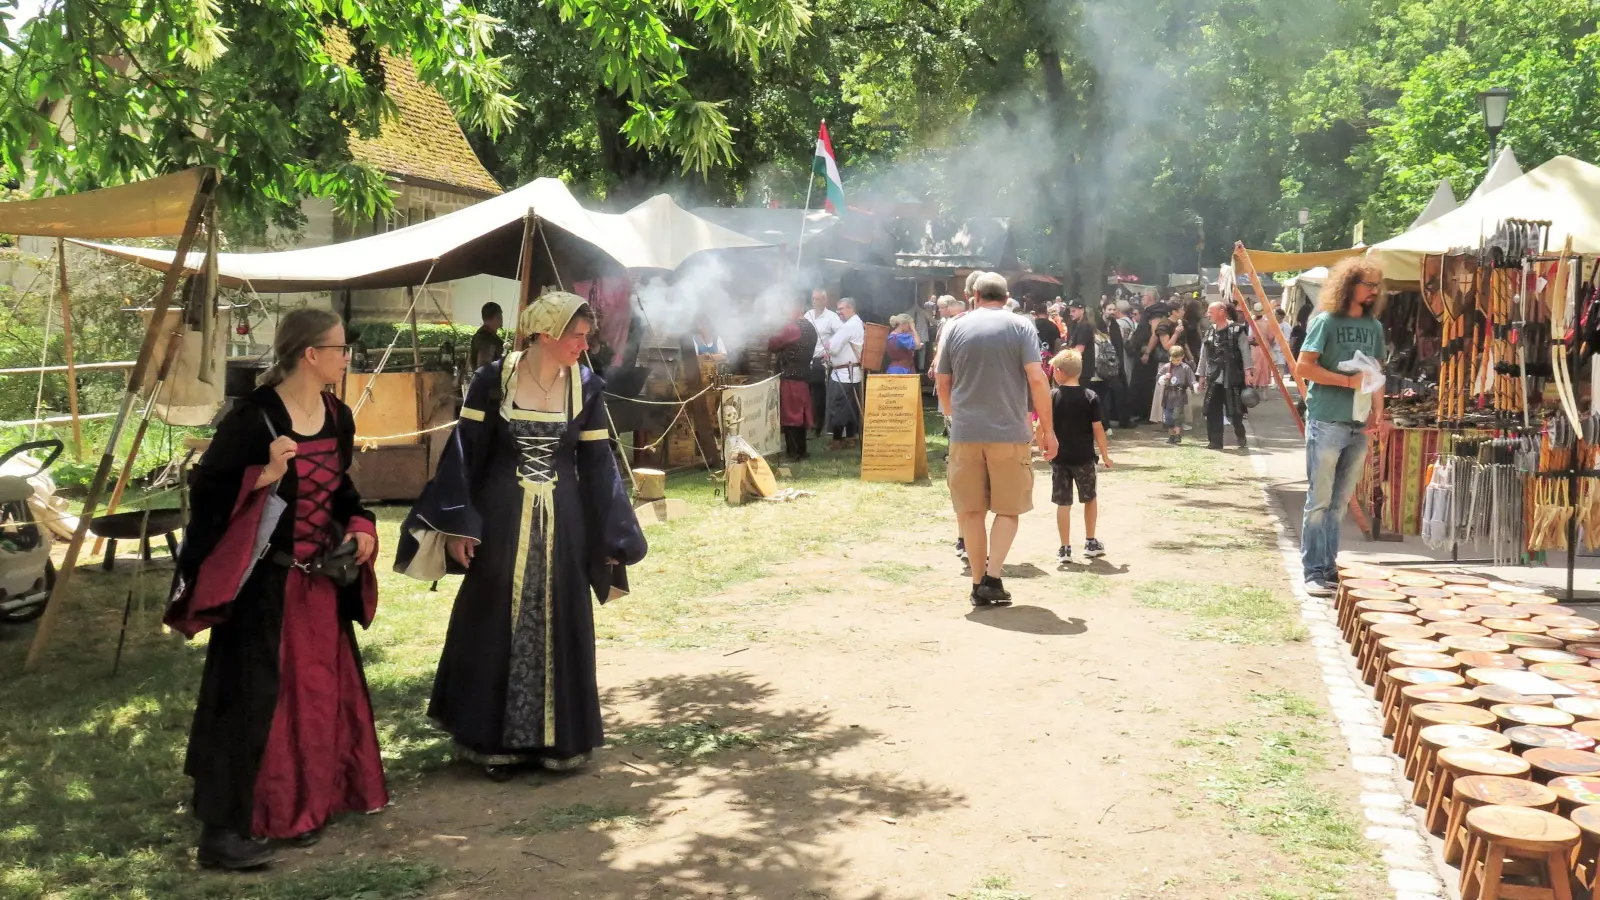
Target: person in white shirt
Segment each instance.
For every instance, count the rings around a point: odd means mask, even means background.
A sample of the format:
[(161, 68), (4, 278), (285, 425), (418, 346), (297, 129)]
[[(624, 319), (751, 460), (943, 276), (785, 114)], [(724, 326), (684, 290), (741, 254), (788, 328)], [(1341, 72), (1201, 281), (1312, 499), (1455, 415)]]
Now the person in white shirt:
[(826, 360), (828, 341), (843, 323), (838, 315), (828, 307), (829, 299), (826, 291), (820, 288), (812, 290), (811, 299), (812, 308), (805, 312), (804, 318), (811, 322), (817, 333), (817, 340), (809, 380), (814, 417), (815, 436), (821, 437), (826, 423), (828, 370)]
[(862, 401), (860, 390), (863, 379), (861, 356), (865, 335), (863, 322), (856, 312), (852, 298), (842, 298), (839, 303), (839, 318), (842, 324), (827, 339), (827, 356), (829, 368), (828, 399), (829, 427), (833, 436), (829, 449), (851, 448), (859, 445)]

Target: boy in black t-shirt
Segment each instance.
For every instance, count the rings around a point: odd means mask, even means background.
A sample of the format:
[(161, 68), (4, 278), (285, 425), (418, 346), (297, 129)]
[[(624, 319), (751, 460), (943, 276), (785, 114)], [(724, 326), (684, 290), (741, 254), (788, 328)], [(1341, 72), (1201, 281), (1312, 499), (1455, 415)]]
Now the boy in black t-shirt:
[(1074, 502), (1074, 487), (1082, 504), (1086, 539), (1083, 557), (1090, 559), (1105, 556), (1105, 548), (1095, 536), (1097, 514), (1096, 491), (1096, 448), (1105, 467), (1112, 467), (1103, 421), (1101, 401), (1095, 392), (1079, 385), (1083, 367), (1083, 356), (1075, 349), (1065, 349), (1050, 360), (1056, 386), (1052, 391), (1053, 424), (1059, 450), (1052, 462), (1052, 501), (1057, 507), (1057, 521), (1061, 544), (1057, 555), (1061, 564), (1071, 563), (1071, 508)]

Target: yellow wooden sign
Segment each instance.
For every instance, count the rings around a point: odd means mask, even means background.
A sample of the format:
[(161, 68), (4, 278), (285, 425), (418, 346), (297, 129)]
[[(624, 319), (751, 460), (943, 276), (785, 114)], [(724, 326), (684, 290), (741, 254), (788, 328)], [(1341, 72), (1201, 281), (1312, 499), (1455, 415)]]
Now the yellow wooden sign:
[(870, 481), (890, 481), (911, 482), (929, 476), (922, 404), (921, 377), (913, 374), (903, 375), (869, 374), (866, 379), (861, 478)]

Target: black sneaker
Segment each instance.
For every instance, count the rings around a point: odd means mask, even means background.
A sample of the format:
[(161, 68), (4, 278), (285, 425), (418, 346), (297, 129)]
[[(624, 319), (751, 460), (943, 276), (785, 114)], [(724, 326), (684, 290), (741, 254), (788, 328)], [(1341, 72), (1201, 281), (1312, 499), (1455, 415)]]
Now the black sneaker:
[(985, 575), (975, 590), (975, 594), (980, 594), (986, 598), (991, 605), (1002, 606), (1012, 605), (1012, 598), (1009, 592), (1004, 589), (1000, 578)]
[(1084, 552), (1085, 557), (1091, 559), (1103, 557), (1106, 553), (1104, 546), (1098, 539), (1090, 538), (1086, 540)]
[(242, 836), (234, 830), (207, 828), (203, 829), (197, 848), (197, 862), (201, 868), (229, 871), (246, 871), (263, 868), (275, 861), (275, 854), (268, 845)]
[(981, 584), (973, 584), (969, 598), (973, 607), (978, 608), (988, 607), (992, 605), (989, 595), (985, 593)]
[(1057, 557), (1058, 563), (1063, 565), (1072, 563), (1072, 551), (1070, 545), (1063, 545), (1058, 548)]

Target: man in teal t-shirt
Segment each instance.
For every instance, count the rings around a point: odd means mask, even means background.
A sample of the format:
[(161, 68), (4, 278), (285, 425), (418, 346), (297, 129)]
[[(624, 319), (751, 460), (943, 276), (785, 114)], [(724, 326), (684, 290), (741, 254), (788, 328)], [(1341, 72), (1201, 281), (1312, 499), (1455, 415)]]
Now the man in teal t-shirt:
[(1339, 370), (1338, 365), (1353, 358), (1358, 351), (1382, 363), (1385, 355), (1385, 339), (1379, 318), (1383, 304), (1381, 271), (1375, 263), (1357, 256), (1341, 263), (1329, 274), (1322, 293), (1321, 310), (1311, 319), (1296, 365), (1297, 374), (1310, 385), (1307, 390), (1306, 459), (1308, 485), (1301, 536), (1303, 577), (1309, 594), (1330, 597), (1337, 577), (1336, 561), (1343, 515), (1359, 482), (1371, 434), (1375, 434), (1382, 420), (1383, 391), (1370, 394), (1370, 409), (1358, 420), (1355, 408), (1362, 375)]

